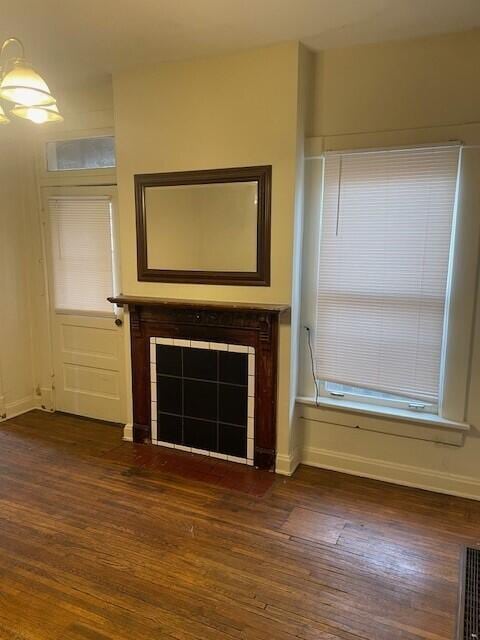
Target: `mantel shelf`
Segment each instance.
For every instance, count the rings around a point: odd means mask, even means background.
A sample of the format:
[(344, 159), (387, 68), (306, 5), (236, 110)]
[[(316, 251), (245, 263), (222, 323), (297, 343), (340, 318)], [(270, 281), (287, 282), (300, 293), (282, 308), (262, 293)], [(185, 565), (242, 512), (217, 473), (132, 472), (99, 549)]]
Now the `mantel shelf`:
[(110, 302), (122, 307), (126, 305), (133, 306), (147, 306), (166, 307), (180, 309), (212, 309), (217, 310), (265, 312), (276, 314), (281, 314), (290, 310), (289, 305), (281, 304), (268, 304), (198, 300), (132, 296), (120, 294), (119, 296), (107, 298)]

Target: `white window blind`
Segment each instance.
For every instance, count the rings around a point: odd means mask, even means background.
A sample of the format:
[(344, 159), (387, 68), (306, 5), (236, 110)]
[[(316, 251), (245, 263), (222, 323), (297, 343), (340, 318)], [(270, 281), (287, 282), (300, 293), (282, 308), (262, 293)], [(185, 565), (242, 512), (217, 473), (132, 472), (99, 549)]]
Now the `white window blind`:
[(97, 312), (112, 312), (112, 305), (105, 299), (114, 293), (113, 282), (113, 261), (111, 215), (111, 200), (107, 197), (63, 197), (48, 199), (49, 210), (53, 271), (55, 309), (60, 310), (71, 310)]
[(322, 380), (436, 402), (438, 397), (453, 215), (455, 204), (459, 147), (431, 148), (327, 155), (325, 159), (324, 190), (321, 228), (314, 351), (317, 377)]

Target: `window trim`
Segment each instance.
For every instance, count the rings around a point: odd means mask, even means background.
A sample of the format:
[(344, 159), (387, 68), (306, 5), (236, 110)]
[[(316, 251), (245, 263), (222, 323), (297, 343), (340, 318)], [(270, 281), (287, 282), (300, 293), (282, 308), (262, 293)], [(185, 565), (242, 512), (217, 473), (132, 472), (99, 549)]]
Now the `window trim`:
[[(480, 224), (475, 206), (477, 195), (480, 191), (477, 175), (480, 164), (480, 156), (471, 155), (467, 144), (461, 148), (461, 162), (460, 189), (456, 219), (454, 263), (452, 269), (452, 288), (448, 311), (446, 356), (444, 361), (443, 398), (438, 415), (409, 411), (408, 416), (398, 415), (398, 421), (415, 424), (431, 420), (440, 425), (463, 425), (468, 430), (467, 410), (469, 398), (468, 394), (471, 372), (471, 353), (474, 331), (474, 312), (477, 299), (478, 243)], [(316, 290), (317, 268), (319, 257), (319, 235), (317, 231), (321, 222), (321, 201), (318, 197), (318, 191), (323, 192), (322, 178), (324, 169), (325, 142), (323, 138), (307, 138), (305, 158), (305, 209), (302, 266), (302, 294), (301, 327), (315, 327), (315, 303), (311, 291)], [(315, 413), (315, 392), (305, 330), (300, 332), (299, 358), (298, 402), (311, 405)], [(319, 399), (319, 407), (326, 402), (331, 410), (337, 409), (344, 414), (353, 414), (361, 409), (352, 408), (348, 401), (334, 400), (325, 397)], [(436, 147), (437, 144), (404, 144), (405, 137), (391, 149)], [(359, 137), (358, 151), (373, 150), (385, 150), (385, 147), (368, 147), (369, 136)], [(375, 415), (384, 415), (383, 407), (372, 404), (363, 404), (363, 412)], [(444, 143), (438, 142), (438, 147), (459, 144), (450, 140)], [(395, 420), (395, 409), (388, 409), (388, 415)], [(477, 153), (474, 146), (471, 154)]]

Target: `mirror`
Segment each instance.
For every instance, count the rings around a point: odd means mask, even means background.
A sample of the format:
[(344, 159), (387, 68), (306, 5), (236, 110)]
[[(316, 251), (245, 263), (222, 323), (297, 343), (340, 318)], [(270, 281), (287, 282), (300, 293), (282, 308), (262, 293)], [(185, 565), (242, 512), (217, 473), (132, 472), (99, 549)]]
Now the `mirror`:
[(147, 190), (145, 195), (148, 269), (162, 269), (216, 271), (256, 271), (257, 182), (234, 183), (154, 187)]
[(271, 166), (155, 174), (135, 175), (137, 226), (138, 280), (193, 283), (269, 285), (270, 257), (270, 200)]

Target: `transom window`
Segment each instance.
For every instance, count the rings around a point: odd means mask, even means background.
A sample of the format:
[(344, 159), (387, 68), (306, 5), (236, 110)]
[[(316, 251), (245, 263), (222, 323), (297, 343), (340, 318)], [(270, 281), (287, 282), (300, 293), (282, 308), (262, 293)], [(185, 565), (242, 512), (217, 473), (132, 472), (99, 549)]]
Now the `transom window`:
[(116, 167), (115, 144), (114, 136), (100, 136), (102, 137), (85, 138), (53, 141), (46, 144), (46, 160), (48, 172), (86, 170), (112, 168)]

